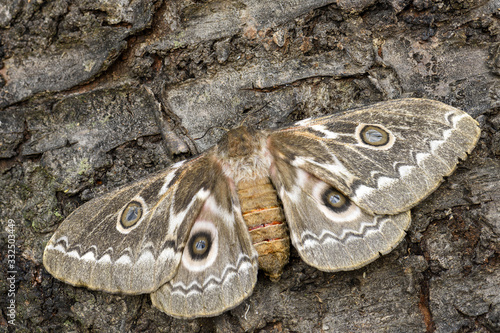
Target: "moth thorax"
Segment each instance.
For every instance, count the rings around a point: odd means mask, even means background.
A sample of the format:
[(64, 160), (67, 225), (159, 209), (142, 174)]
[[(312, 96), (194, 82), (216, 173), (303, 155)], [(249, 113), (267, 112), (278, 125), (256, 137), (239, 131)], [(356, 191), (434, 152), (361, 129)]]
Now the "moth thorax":
[(258, 260), (260, 269), (262, 270), (274, 281), (279, 280), (284, 267), (288, 261), (289, 257), (290, 242), (282, 208), (278, 198), (277, 193), (268, 177), (264, 177), (248, 180), (243, 180), (238, 183), (238, 194), (244, 219), (246, 223), (251, 236), (253, 244), (259, 255)]

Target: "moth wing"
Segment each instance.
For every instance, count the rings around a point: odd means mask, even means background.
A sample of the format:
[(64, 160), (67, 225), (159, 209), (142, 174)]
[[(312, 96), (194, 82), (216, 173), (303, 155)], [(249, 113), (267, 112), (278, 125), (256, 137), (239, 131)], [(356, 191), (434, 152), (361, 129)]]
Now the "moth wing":
[(160, 173), (87, 202), (67, 217), (59, 227), (46, 246), (43, 257), (44, 266), (53, 276), (67, 283), (77, 286), (83, 286), (93, 289), (130, 294), (149, 293), (159, 288), (174, 276), (181, 259), (182, 250), (189, 234), (190, 229), (216, 181), (212, 173), (202, 172), (207, 169), (208, 156), (203, 155), (198, 158), (176, 164)]
[(450, 175), (456, 167), (459, 159), (464, 159), (477, 143), (480, 132), (477, 122), (465, 112), (440, 102), (422, 99), (402, 99), (380, 103), (341, 114), (298, 122), (296, 126), (271, 133), (268, 138), (268, 145), (275, 158), (283, 160), (293, 166), (304, 170), (338, 189), (358, 205), (372, 214), (395, 214), (407, 211), (438, 187), (444, 176)]
[(234, 200), (232, 205), (221, 205), (218, 196), (210, 196), (203, 207), (191, 230), (177, 273), (173, 279), (169, 281), (151, 295), (153, 305), (172, 316), (180, 318), (187, 318), (215, 316), (236, 306), (251, 294), (257, 280), (258, 264), (258, 255), (253, 246), (247, 229), (242, 217), (236, 195), (227, 188), (221, 187), (227, 183), (221, 182), (220, 191), (215, 192), (223, 196)]
[(357, 269), (371, 262), (381, 255), (390, 252), (401, 240), (405, 235), (411, 219), (409, 211), (393, 215), (373, 215), (365, 211), (334, 188), (306, 171), (296, 168), (282, 160), (275, 160), (271, 169), (271, 178), (278, 191), (283, 206), (290, 232), (291, 241), (301, 257), (306, 263), (323, 271), (341, 271)]

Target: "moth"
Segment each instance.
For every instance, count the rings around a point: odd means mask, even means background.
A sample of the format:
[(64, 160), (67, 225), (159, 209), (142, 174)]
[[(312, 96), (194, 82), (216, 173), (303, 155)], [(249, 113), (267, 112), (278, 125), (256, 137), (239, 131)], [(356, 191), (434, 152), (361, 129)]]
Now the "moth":
[(463, 111), (437, 101), (421, 99), (401, 99), (376, 104), (340, 114), (299, 121), (290, 127), (276, 130), (257, 130), (241, 127), (228, 131), (216, 145), (197, 157), (174, 164), (164, 171), (85, 203), (66, 218), (45, 247), (43, 263), (54, 277), (72, 285), (114, 293), (133, 294), (150, 293), (153, 305), (171, 316), (183, 318), (215, 316), (238, 305), (250, 295), (256, 283), (259, 266), (274, 280), (279, 278), (288, 259), (290, 241), (306, 263), (322, 271), (332, 272), (358, 269), (390, 251), (402, 240), (410, 224), (410, 209), (437, 188), (445, 176), (452, 173), (460, 159), (465, 159), (477, 143), (480, 132), (477, 122)]

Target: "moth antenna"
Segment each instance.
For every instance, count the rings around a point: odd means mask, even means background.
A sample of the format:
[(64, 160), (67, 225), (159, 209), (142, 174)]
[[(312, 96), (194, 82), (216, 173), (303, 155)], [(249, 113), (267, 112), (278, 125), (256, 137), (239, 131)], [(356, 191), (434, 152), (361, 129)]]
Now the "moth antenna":
[[(156, 102), (153, 111), (155, 118), (160, 130), (160, 133), (166, 148), (174, 159), (181, 156), (185, 156), (191, 154), (197, 155), (199, 153), (193, 139), (188, 134), (185, 128), (179, 125), (181, 124), (180, 118), (171, 112), (160, 102)], [(144, 86), (150, 95), (154, 96), (156, 100), (160, 100), (149, 86)], [(176, 131), (178, 131), (188, 139), (188, 141), (186, 141), (180, 137)], [(170, 141), (174, 143), (169, 144)]]
[[(266, 102), (263, 106), (256, 110), (249, 112), (248, 113), (243, 120), (239, 123), (237, 127), (241, 127), (248, 119), (253, 113), (256, 113), (260, 111), (270, 104), (270, 102)], [(229, 129), (222, 127), (216, 126), (212, 126), (207, 129), (201, 137), (195, 138), (192, 140), (199, 140), (205, 137), (211, 130), (215, 129), (219, 129), (224, 131), (228, 133)], [(260, 120), (259, 121), (257, 124), (261, 123), (264, 120), (269, 118), (265, 118)]]
[(269, 120), (269, 117), (267, 116), (261, 119), (257, 122), (257, 125), (261, 123), (266, 120)]
[[(270, 102), (266, 102), (263, 106), (256, 110), (255, 110), (248, 112), (244, 119), (238, 124), (238, 127), (240, 127), (247, 121), (250, 116), (251, 115), (260, 111), (266, 107), (270, 104)], [(262, 122), (263, 119), (261, 119), (258, 123)]]
[(198, 148), (197, 147), (195, 143), (196, 138), (192, 138), (188, 133), (183, 134), (188, 138), (191, 143), (190, 148), (195, 155), (199, 154)]
[(229, 130), (229, 129), (222, 127), (216, 126), (212, 126), (208, 128), (201, 137), (194, 138), (193, 140), (199, 140), (205, 137), (210, 131), (214, 129), (218, 129), (228, 132)]

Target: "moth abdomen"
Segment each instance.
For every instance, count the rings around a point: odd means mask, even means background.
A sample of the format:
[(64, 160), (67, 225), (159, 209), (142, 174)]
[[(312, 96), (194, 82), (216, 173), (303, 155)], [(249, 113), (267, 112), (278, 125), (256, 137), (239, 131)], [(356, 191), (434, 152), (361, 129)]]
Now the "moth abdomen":
[(288, 230), (282, 208), (276, 192), (268, 177), (258, 178), (259, 179), (240, 181), (238, 184), (238, 195), (240, 202), (242, 213), (244, 219), (252, 239), (252, 242), (259, 255), (258, 261), (260, 269), (264, 271), (272, 280), (278, 280), (280, 277), (289, 257), (290, 241), (288, 234)]

